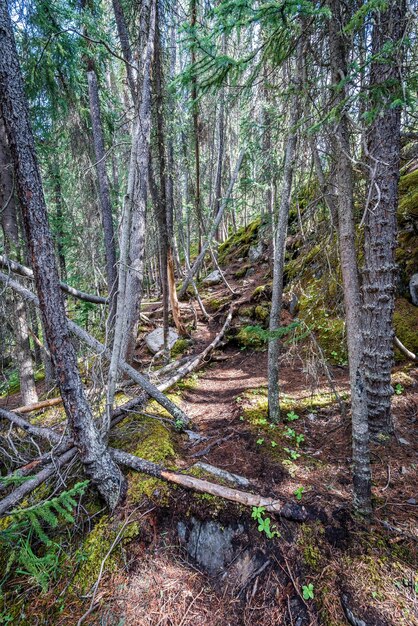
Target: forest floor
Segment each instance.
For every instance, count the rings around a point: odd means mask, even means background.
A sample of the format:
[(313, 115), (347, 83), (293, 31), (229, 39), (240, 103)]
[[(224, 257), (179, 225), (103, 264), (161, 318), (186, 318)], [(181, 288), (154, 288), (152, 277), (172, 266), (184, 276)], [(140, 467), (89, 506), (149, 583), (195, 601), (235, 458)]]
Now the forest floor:
[[(95, 597), (96, 610), (82, 622), (88, 624), (136, 626), (257, 626), (321, 624), (335, 626), (351, 623), (372, 626), (418, 625), (418, 581), (416, 575), (418, 439), (416, 435), (418, 411), (418, 368), (397, 367), (393, 378), (400, 392), (393, 400), (395, 436), (386, 444), (372, 446), (374, 517), (369, 527), (351, 516), (351, 444), (350, 421), (346, 412), (349, 385), (347, 367), (326, 367), (300, 353), (298, 345), (286, 349), (281, 357), (280, 378), (285, 423), (271, 428), (266, 419), (267, 395), (267, 352), (241, 348), (232, 339), (216, 352), (209, 364), (174, 389), (175, 398), (189, 416), (200, 439), (192, 442), (186, 435), (173, 437), (175, 456), (170, 465), (187, 473), (198, 460), (249, 479), (251, 491), (284, 500), (299, 499), (310, 515), (305, 524), (273, 519), (282, 536), (270, 538), (257, 531), (257, 525), (244, 508), (221, 503), (216, 498), (170, 490), (167, 501), (157, 489), (139, 502), (130, 499), (118, 519), (131, 515), (140, 522), (141, 536), (131, 541), (125, 550), (122, 565), (105, 570)], [(244, 524), (244, 539), (239, 550), (251, 551), (251, 558), (263, 558), (261, 567), (238, 585), (239, 574), (229, 564), (223, 575), (209, 575), (187, 552), (176, 534), (179, 521), (197, 518), (219, 521), (223, 526)], [(47, 599), (35, 594), (27, 614), (28, 624), (75, 624), (91, 603), (75, 593), (58, 615), (46, 611)], [(225, 286), (207, 288), (204, 301), (222, 303), (209, 324), (199, 321), (193, 335), (192, 353), (199, 353), (217, 334), (229, 309), (231, 297)], [(226, 274), (241, 304), (249, 301), (256, 285), (261, 284), (264, 266), (248, 279), (234, 280), (235, 265)], [(141, 344), (136, 355), (143, 369), (152, 360)], [(160, 314), (158, 305), (150, 305), (146, 312), (157, 326)], [(20, 405), (18, 393), (0, 402), (10, 408)], [(302, 589), (311, 583), (314, 598), (304, 598)], [(287, 325), (292, 318), (286, 310), (282, 322)], [(65, 588), (64, 583), (54, 589), (54, 595)], [(118, 435), (123, 444), (123, 426)], [(189, 306), (181, 304), (185, 314)]]

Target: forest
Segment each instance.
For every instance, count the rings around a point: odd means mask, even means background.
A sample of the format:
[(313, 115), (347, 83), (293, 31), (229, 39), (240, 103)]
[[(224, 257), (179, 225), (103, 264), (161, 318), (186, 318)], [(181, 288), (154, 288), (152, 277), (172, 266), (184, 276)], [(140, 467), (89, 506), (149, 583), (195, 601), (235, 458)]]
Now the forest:
[(0, 624), (30, 626), (418, 626), (418, 107), (418, 1), (409, 0), (0, 0)]

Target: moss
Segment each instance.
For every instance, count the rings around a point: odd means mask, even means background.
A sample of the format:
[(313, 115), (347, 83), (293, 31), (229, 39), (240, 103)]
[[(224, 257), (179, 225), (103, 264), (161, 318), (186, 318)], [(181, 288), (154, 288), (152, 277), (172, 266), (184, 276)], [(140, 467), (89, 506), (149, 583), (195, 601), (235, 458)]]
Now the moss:
[(257, 302), (269, 300), (271, 299), (272, 289), (272, 284), (271, 282), (264, 285), (260, 285), (256, 287), (251, 296), (251, 300)]
[(253, 306), (243, 306), (239, 307), (238, 312), (239, 316), (247, 318), (253, 318), (255, 311), (255, 307)]
[(329, 360), (337, 364), (342, 365), (346, 364), (347, 358), (347, 351), (345, 337), (345, 322), (343, 318), (335, 315), (335, 310), (331, 313), (330, 307), (326, 305), (327, 294), (324, 294), (321, 289), (321, 281), (313, 279), (308, 285), (303, 296), (299, 300), (299, 316), (314, 332), (320, 346)]
[(178, 339), (171, 350), (171, 355), (173, 358), (181, 355), (185, 353), (187, 350), (190, 344), (189, 340), (185, 339)]
[(234, 273), (234, 277), (237, 279), (239, 279), (243, 278), (246, 275), (247, 271), (253, 266), (250, 264), (245, 264)]
[(293, 259), (287, 262), (285, 266), (285, 275), (288, 281), (291, 281), (305, 273), (306, 278), (306, 271), (309, 270), (309, 277), (312, 278), (313, 274), (313, 262), (323, 249), (323, 244), (316, 244), (302, 253), (300, 253)]
[(225, 297), (219, 298), (215, 297), (206, 300), (206, 303), (211, 312), (215, 312), (220, 310), (226, 303), (230, 301), (230, 297)]
[(315, 571), (321, 568), (322, 555), (320, 547), (321, 545), (321, 536), (325, 533), (322, 525), (318, 524), (314, 526), (302, 523), (297, 543), (302, 550), (303, 558), (305, 565)]
[(257, 305), (255, 308), (255, 316), (257, 320), (264, 322), (269, 318), (270, 312), (270, 308), (267, 306)]
[(260, 217), (246, 226), (239, 229), (222, 244), (219, 247), (219, 262), (222, 264), (235, 258), (235, 259), (247, 256), (250, 247), (257, 239), (261, 222)]
[(413, 221), (418, 219), (418, 169), (412, 172), (402, 176), (399, 182), (399, 193), (398, 216), (401, 224), (407, 221)]
[[(149, 418), (142, 421), (147, 426), (143, 431), (139, 442), (133, 452), (137, 457), (167, 466), (166, 465), (173, 462), (175, 457), (175, 451), (174, 444), (171, 433), (159, 421)], [(156, 478), (146, 476), (136, 472), (129, 473), (128, 500), (135, 504), (141, 501), (145, 497), (161, 505), (167, 505), (170, 492), (170, 488), (168, 484)]]
[[(86, 538), (81, 549), (76, 553), (76, 558), (81, 564), (80, 568), (74, 580), (74, 585), (80, 589), (82, 593), (86, 593), (96, 581), (100, 571), (101, 563), (107, 554), (115, 539), (118, 531), (116, 526), (110, 521), (109, 517), (105, 515), (100, 520)], [(106, 559), (104, 567), (106, 572), (111, 572), (117, 570), (118, 559), (117, 550)]]
[[(393, 321), (396, 335), (399, 339), (408, 349), (416, 354), (418, 351), (418, 307), (414, 306), (404, 298), (400, 298), (396, 300)], [(395, 351), (396, 359), (399, 361), (407, 359), (399, 351)]]

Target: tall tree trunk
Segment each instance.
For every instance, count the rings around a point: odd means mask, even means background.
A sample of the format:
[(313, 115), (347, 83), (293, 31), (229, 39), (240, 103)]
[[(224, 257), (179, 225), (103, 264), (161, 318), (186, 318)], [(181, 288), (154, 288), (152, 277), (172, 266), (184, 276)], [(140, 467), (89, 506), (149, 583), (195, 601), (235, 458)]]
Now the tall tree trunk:
[[(200, 165), (200, 149), (199, 126), (199, 106), (197, 100), (197, 74), (193, 68), (191, 80), (192, 120), (193, 118), (193, 136), (195, 164), (194, 204), (198, 230), (198, 250), (201, 251), (203, 232), (203, 219), (201, 205)], [(197, 0), (191, 0), (190, 6), (191, 16), (190, 26), (191, 26), (193, 41), (191, 48), (191, 62), (193, 67), (196, 62), (196, 41), (197, 15)]]
[(136, 72), (132, 66), (132, 57), (128, 31), (122, 6), (119, 0), (112, 0), (112, 4), (114, 12), (118, 35), (122, 50), (123, 57), (125, 61), (128, 83), (132, 97), (132, 99), (135, 103), (137, 92), (135, 76)]
[[(142, 70), (142, 82), (140, 92), (140, 105), (136, 107), (128, 177), (128, 181), (121, 222), (120, 253), (118, 280), (118, 296), (112, 355), (109, 371), (106, 410), (106, 422), (103, 427), (104, 433), (108, 431), (118, 375), (118, 363), (120, 359), (131, 363), (136, 343), (138, 322), (143, 285), (145, 233), (145, 227), (150, 151), (151, 115), (151, 70), (154, 51), (156, 12), (156, 1), (152, 0), (149, 9), (149, 21), (143, 16), (143, 23), (148, 21), (148, 30), (144, 53), (144, 62)], [(141, 37), (144, 44), (145, 33), (141, 32)]]
[(115, 237), (113, 223), (112, 208), (108, 178), (106, 170), (106, 156), (104, 144), (104, 137), (101, 118), (100, 104), (97, 77), (92, 59), (89, 59), (87, 75), (88, 79), (90, 110), (92, 125), (99, 193), (103, 231), (106, 266), (107, 287), (109, 296), (109, 313), (110, 329), (114, 326), (116, 311), (117, 287), (116, 252)]
[[(13, 249), (18, 255), (19, 247), (18, 222), (16, 212), (15, 193), (11, 157), (5, 129), (2, 117), (0, 115), (0, 195), (1, 221), (6, 251)], [(20, 389), (23, 404), (30, 404), (38, 401), (34, 375), (34, 371), (29, 339), (28, 314), (24, 302), (14, 295), (10, 302), (13, 313), (11, 321), (15, 338), (15, 353), (16, 363), (19, 371)]]
[[(297, 141), (297, 131), (296, 126), (300, 113), (300, 92), (301, 73), (300, 69), (301, 59), (301, 46), (299, 42), (297, 52), (297, 91), (291, 99), (289, 125), (289, 133), (286, 143), (283, 177), (277, 227), (275, 236), (272, 296), (269, 329), (270, 333), (277, 333), (280, 326), (280, 320), (282, 308), (283, 290), (283, 278), (286, 243), (292, 188)], [(268, 343), (268, 408), (270, 422), (277, 423), (280, 418), (279, 393), (279, 363), (280, 341), (278, 337), (270, 336)]]
[(393, 428), (391, 416), (391, 398), (393, 391), (391, 384), (391, 371), (393, 363), (393, 316), (397, 275), (395, 259), (397, 228), (397, 212), (400, 146), (401, 106), (392, 106), (395, 99), (403, 99), (401, 80), (402, 50), (400, 42), (404, 32), (406, 5), (404, 0), (390, 2), (386, 10), (376, 13), (372, 37), (372, 51), (373, 57), (370, 73), (370, 107), (375, 113), (375, 118), (367, 133), (369, 184), (365, 222), (363, 286), (364, 310), (364, 323), (363, 332), (365, 369), (370, 432), (374, 437), (391, 434)]
[(52, 239), (47, 220), (47, 213), (28, 110), (11, 22), (6, 2), (1, 2), (0, 7), (0, 105), (8, 137), (15, 169), (18, 195), (22, 208), (24, 224), (27, 237), (44, 326), (71, 432), (78, 449), (86, 473), (96, 486), (110, 508), (115, 508), (123, 495), (125, 481), (118, 467), (112, 459), (95, 426), (90, 408), (86, 398), (78, 370), (76, 354), (70, 339), (69, 329), (59, 282)]
[(354, 507), (365, 514), (369, 514), (371, 510), (371, 478), (368, 423), (364, 376), (363, 370), (360, 366), (363, 349), (362, 338), (362, 323), (360, 289), (355, 241), (355, 231), (353, 205), (353, 175), (350, 157), (351, 152), (347, 114), (344, 108), (346, 98), (345, 87), (341, 87), (347, 75), (347, 42), (343, 33), (345, 22), (341, 0), (329, 0), (333, 16), (329, 23), (329, 46), (334, 94), (333, 105), (338, 107), (339, 119), (332, 131), (333, 152), (336, 170), (334, 195), (337, 199), (339, 247), (344, 293), (351, 395)]

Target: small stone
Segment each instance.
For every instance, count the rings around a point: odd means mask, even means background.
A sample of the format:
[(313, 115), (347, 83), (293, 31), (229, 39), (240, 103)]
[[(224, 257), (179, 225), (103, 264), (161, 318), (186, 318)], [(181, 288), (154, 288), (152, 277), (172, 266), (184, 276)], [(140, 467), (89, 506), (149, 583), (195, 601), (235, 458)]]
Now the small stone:
[(208, 275), (204, 278), (202, 282), (206, 285), (215, 285), (221, 282), (222, 278), (221, 274), (219, 270), (214, 270)]
[(415, 273), (411, 278), (409, 283), (409, 287), (412, 303), (416, 306), (418, 306), (418, 273)]
[(417, 500), (414, 498), (410, 498), (407, 500), (407, 504), (414, 505), (418, 504), (417, 503)]
[(406, 475), (408, 472), (406, 467), (405, 466), (401, 466), (400, 471), (400, 472), (402, 475)]
[(399, 442), (401, 445), (405, 445), (407, 446), (411, 445), (410, 442), (403, 438), (399, 438)]
[(246, 277), (249, 277), (255, 274), (255, 269), (252, 267), (248, 269), (246, 273)]
[[(158, 353), (163, 349), (164, 345), (164, 332), (163, 328), (159, 327), (150, 333), (145, 337), (145, 342), (149, 350), (154, 354)], [(168, 345), (170, 350), (173, 347), (179, 337), (177, 333), (173, 328), (169, 328), (168, 339)]]
[(310, 421), (315, 421), (316, 417), (317, 416), (313, 413), (309, 413), (307, 416)]

